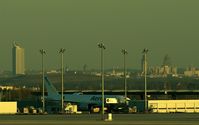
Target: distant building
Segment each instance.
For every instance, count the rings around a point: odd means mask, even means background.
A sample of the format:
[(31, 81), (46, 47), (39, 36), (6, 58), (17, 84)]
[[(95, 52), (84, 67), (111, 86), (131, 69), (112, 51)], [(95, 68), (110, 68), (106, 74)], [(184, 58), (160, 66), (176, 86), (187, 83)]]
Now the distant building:
[(12, 63), (13, 67), (12, 65), (13, 69), (12, 67), (13, 71), (13, 75), (23, 75), (25, 74), (25, 70), (24, 55), (24, 48), (20, 47), (17, 43), (14, 42), (13, 44), (12, 53)]
[(199, 75), (199, 70), (195, 69), (197, 68), (192, 67), (190, 68), (189, 68), (185, 71), (184, 72), (184, 76), (189, 77), (195, 77), (193, 76), (198, 77)]
[(177, 77), (178, 76), (177, 71), (177, 67), (173, 66), (172, 66), (170, 57), (167, 55), (165, 55), (163, 59), (163, 63), (161, 67), (154, 67), (152, 71), (152, 74), (157, 76), (164, 77), (170, 76), (175, 77)]
[(162, 65), (164, 66), (158, 67), (159, 66), (153, 67), (150, 68), (150, 72), (149, 72), (151, 76), (156, 77), (165, 77), (170, 76), (177, 77), (178, 76), (177, 71), (177, 67), (173, 67), (175, 66), (171, 67), (167, 65)]

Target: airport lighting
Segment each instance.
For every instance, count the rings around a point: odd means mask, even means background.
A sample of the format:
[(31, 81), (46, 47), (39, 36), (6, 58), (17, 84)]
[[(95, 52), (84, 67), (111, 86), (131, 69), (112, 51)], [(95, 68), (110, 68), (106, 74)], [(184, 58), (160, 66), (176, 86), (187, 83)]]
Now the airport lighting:
[(126, 56), (128, 53), (126, 49), (122, 49), (122, 53), (124, 56), (124, 85), (125, 97), (127, 100), (127, 86), (126, 73)]
[(104, 41), (101, 41), (101, 43), (98, 43), (98, 47), (100, 48), (101, 54), (101, 82), (102, 96), (102, 121), (104, 118), (104, 61), (103, 52), (106, 48), (104, 44), (102, 42)]
[(149, 49), (145, 48), (142, 53), (144, 54), (144, 82), (145, 80), (144, 85), (144, 98), (145, 112), (149, 111), (148, 110), (147, 105), (147, 81), (146, 77), (147, 73), (147, 63), (146, 58), (148, 51), (148, 50)]
[(42, 102), (43, 106), (43, 114), (45, 111), (45, 94), (44, 89), (45, 91), (44, 80), (44, 57), (43, 56), (46, 55), (46, 51), (43, 49), (41, 49), (40, 52), (42, 56), (42, 99), (43, 101), (42, 100), (43, 104)]
[(63, 80), (63, 71), (64, 69), (63, 64), (63, 60), (65, 49), (63, 48), (61, 48), (59, 52), (61, 55), (61, 111), (63, 114), (64, 110), (64, 98), (63, 93), (64, 89)]

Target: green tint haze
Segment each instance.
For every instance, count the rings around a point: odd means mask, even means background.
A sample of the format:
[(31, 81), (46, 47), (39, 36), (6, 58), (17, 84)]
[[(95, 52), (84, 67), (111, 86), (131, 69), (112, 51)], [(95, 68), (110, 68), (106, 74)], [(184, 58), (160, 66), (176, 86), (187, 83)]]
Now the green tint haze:
[(61, 56), (57, 53), (60, 48), (66, 48), (64, 56), (66, 66), (75, 69), (82, 69), (84, 64), (87, 64), (89, 69), (99, 69), (100, 65), (100, 51), (97, 46), (97, 43), (103, 39), (107, 49), (105, 51), (105, 68), (110, 68), (118, 66), (123, 68), (123, 58), (121, 53), (121, 49), (124, 48), (128, 50), (127, 61), (127, 68), (141, 68), (141, 53), (144, 47), (150, 49), (148, 57), (150, 66), (162, 65), (164, 56), (168, 54), (172, 61), (173, 65), (180, 67), (194, 66), (199, 67), (199, 9), (199, 0), (0, 0), (0, 70), (11, 70), (11, 50), (13, 41), (18, 41), (21, 46), (25, 48), (25, 57), (26, 69), (41, 69), (41, 55), (38, 50), (42, 48), (47, 51), (47, 55), (45, 59), (45, 64), (48, 69), (56, 69), (60, 67)]

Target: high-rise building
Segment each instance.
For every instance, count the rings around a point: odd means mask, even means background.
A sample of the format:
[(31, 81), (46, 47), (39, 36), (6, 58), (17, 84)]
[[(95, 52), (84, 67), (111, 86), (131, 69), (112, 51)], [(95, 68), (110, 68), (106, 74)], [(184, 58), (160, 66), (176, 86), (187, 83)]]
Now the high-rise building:
[(23, 75), (25, 74), (25, 70), (24, 55), (24, 48), (20, 47), (15, 41), (13, 44), (12, 52), (13, 64), (13, 75)]

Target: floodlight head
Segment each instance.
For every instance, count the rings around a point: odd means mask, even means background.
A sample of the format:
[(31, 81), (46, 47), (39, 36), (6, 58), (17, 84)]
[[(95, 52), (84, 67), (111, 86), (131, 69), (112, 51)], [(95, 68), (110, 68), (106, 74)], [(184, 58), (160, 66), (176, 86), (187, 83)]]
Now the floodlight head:
[(129, 53), (127, 51), (126, 49), (122, 49), (122, 52), (124, 55)]
[(144, 48), (143, 53), (147, 53), (149, 50), (146, 48)]
[(105, 45), (102, 43), (98, 43), (98, 47), (102, 49), (106, 49)]
[(40, 52), (42, 55), (47, 53), (46, 52), (44, 49), (43, 49), (41, 49)]
[(64, 47), (63, 49), (62, 47), (59, 52), (60, 53), (64, 53), (65, 51)]
[(101, 46), (101, 43), (98, 43), (98, 47), (101, 48), (102, 44)]

